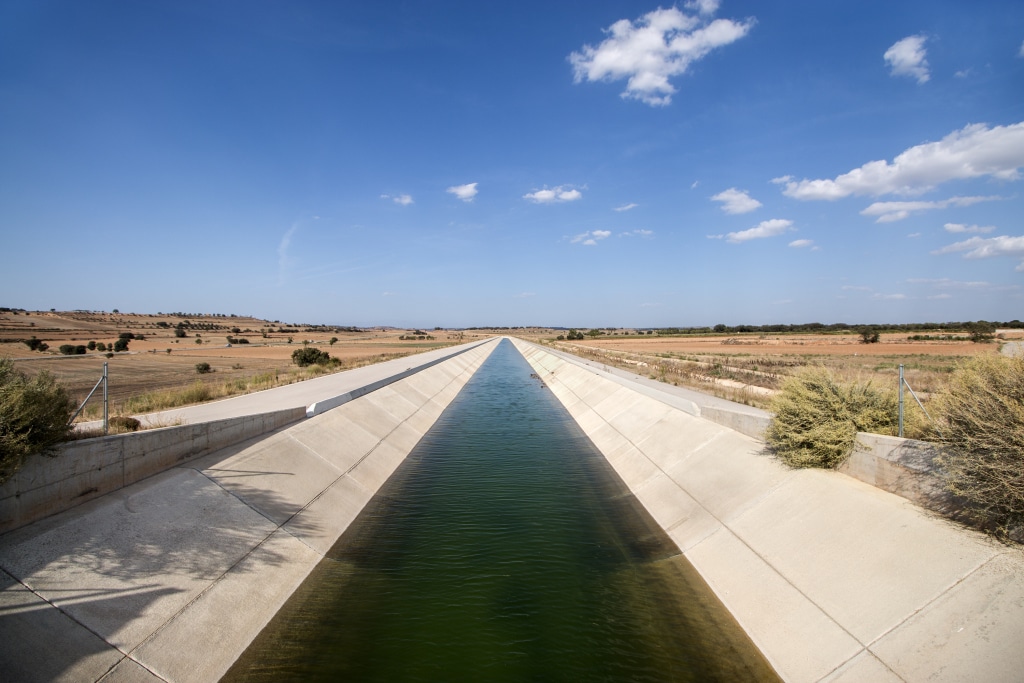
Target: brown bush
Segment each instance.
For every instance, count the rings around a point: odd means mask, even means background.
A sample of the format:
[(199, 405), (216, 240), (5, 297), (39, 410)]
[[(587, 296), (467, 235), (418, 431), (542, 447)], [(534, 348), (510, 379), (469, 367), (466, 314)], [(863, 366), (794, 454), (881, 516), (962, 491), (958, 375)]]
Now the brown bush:
[(939, 460), (950, 491), (965, 499), (977, 521), (999, 535), (1005, 535), (1024, 527), (1024, 357), (981, 356), (962, 364), (953, 372), (947, 385), (934, 399), (939, 427), (938, 440), (947, 448)]

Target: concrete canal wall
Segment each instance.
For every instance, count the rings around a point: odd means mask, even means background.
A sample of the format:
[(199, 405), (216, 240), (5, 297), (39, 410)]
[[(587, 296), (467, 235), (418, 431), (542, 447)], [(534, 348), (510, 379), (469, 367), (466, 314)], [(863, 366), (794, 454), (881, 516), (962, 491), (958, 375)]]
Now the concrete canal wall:
[(382, 484), (418, 442), (495, 347), (495, 339), (321, 413), (273, 432), (187, 461), (61, 513), (0, 536), (0, 670), (5, 681), (217, 681), (320, 560)]
[[(1019, 547), (1007, 547), (931, 514), (906, 499), (836, 471), (790, 469), (765, 452), (763, 442), (722, 425), (734, 418), (715, 413), (708, 419), (607, 378), (593, 368), (530, 343), (514, 340), (518, 349), (699, 572), (786, 681), (1019, 681), (1024, 667), (1024, 560)], [(853, 473), (899, 490), (902, 473), (922, 456), (909, 449), (888, 459), (868, 454), (900, 450), (901, 444), (861, 436)]]

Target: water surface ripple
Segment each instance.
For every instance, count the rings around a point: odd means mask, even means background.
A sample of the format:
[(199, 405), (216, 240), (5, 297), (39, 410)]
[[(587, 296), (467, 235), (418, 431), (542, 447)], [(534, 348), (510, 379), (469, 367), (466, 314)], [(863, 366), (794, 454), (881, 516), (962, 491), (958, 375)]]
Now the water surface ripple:
[(305, 582), (224, 678), (230, 681), (744, 681), (778, 680), (767, 663), (667, 536), (661, 531), (514, 347), (507, 340), (501, 344)]

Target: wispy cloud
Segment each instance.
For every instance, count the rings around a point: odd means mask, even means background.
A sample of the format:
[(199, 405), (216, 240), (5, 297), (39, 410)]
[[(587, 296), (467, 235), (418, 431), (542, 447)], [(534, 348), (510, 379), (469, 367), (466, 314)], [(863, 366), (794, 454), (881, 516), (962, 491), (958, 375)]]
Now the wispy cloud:
[(288, 271), (294, 263), (294, 259), (289, 256), (289, 249), (293, 236), (299, 227), (299, 223), (294, 223), (284, 234), (281, 239), (277, 248), (279, 270), (278, 273), (278, 286), (283, 285), (287, 279)]
[(414, 201), (411, 195), (406, 194), (396, 195), (382, 194), (379, 196), (383, 199), (390, 199), (395, 203), (404, 206), (413, 205)]
[(523, 292), (518, 294), (517, 294), (512, 298), (529, 298), (534, 296), (537, 294), (534, 292)]
[(654, 231), (646, 229), (635, 229), (633, 230), (620, 233), (619, 234), (620, 237), (635, 237), (649, 238), (654, 236)]
[(814, 243), (813, 240), (807, 239), (799, 239), (790, 242), (788, 246), (794, 248), (804, 248), (813, 247)]
[(904, 38), (892, 45), (884, 54), (884, 58), (890, 67), (892, 76), (909, 76), (915, 78), (921, 84), (927, 82), (930, 78), (924, 45), (927, 36), (921, 35), (915, 35)]
[(972, 124), (951, 133), (938, 142), (929, 142), (905, 150), (890, 163), (883, 160), (869, 162), (835, 178), (795, 181), (790, 177), (777, 178), (774, 182), (786, 184), (783, 194), (801, 200), (833, 200), (853, 195), (881, 196), (887, 194), (918, 195), (948, 181), (989, 176), (1001, 180), (1016, 180), (1020, 178), (1019, 170), (1024, 164), (1024, 121), (1013, 125), (988, 127), (984, 124)]
[(577, 189), (572, 186), (563, 185), (550, 189), (546, 188), (523, 195), (523, 199), (536, 203), (545, 204), (576, 201), (582, 198), (582, 193)]
[(965, 233), (970, 234), (987, 234), (995, 231), (995, 226), (985, 226), (971, 225), (952, 223), (945, 223), (944, 228), (948, 233), (961, 234)]
[(622, 98), (638, 100), (652, 106), (669, 105), (676, 90), (669, 78), (685, 73), (691, 65), (704, 57), (714, 49), (734, 42), (747, 35), (756, 21), (752, 18), (741, 21), (711, 18), (718, 5), (717, 0), (697, 0), (686, 4), (686, 8), (698, 10), (698, 15), (687, 14), (674, 7), (652, 11), (633, 21), (621, 19), (604, 31), (609, 36), (596, 47), (587, 44), (578, 52), (572, 52), (568, 58), (573, 68), (575, 82), (628, 80), (626, 88), (621, 94)]
[(887, 294), (881, 293), (877, 293), (872, 296), (872, 299), (879, 300), (902, 300), (907, 299), (907, 295), (900, 293), (893, 293)]
[(452, 186), (447, 188), (446, 192), (453, 194), (459, 199), (467, 203), (472, 202), (475, 197), (478, 193), (477, 187), (479, 183), (475, 182), (462, 185)]
[(911, 284), (923, 285), (938, 289), (957, 289), (961, 290), (978, 289), (986, 289), (991, 287), (990, 282), (980, 281), (959, 281), (948, 278), (908, 278), (906, 281)]
[(762, 206), (761, 202), (751, 198), (746, 190), (741, 191), (735, 188), (730, 188), (711, 197), (712, 200), (722, 203), (721, 209), (726, 213), (731, 214), (742, 214), (751, 212)]
[(594, 230), (575, 235), (570, 241), (575, 244), (578, 243), (588, 246), (595, 246), (598, 241), (608, 238), (611, 234), (611, 232), (606, 230)]
[(708, 239), (726, 239), (728, 242), (736, 244), (755, 239), (760, 239), (767, 238), (783, 234), (791, 230), (793, 222), (785, 219), (772, 219), (763, 221), (754, 227), (743, 231), (731, 232), (724, 235), (708, 235)]
[(882, 223), (895, 222), (906, 218), (915, 213), (933, 210), (940, 210), (952, 207), (967, 207), (978, 203), (1003, 199), (999, 196), (973, 196), (961, 197), (957, 196), (945, 200), (933, 201), (898, 201), (876, 202), (861, 211), (861, 215), (870, 216), (877, 216), (876, 223)]
[(976, 236), (966, 240), (945, 246), (931, 253), (938, 255), (963, 252), (963, 257), (967, 259), (981, 259), (1007, 256), (1022, 259), (1021, 263), (1015, 268), (1016, 272), (1024, 272), (1024, 236), (999, 236), (988, 238)]
[(635, 203), (629, 203), (612, 209), (614, 211), (619, 212), (623, 212), (628, 211), (639, 206)]

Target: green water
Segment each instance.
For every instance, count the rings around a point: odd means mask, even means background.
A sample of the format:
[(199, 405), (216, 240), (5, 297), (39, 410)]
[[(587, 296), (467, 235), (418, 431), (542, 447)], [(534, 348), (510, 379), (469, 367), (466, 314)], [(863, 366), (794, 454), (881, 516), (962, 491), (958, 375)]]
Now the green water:
[(435, 425), (223, 680), (237, 681), (777, 681), (775, 674), (685, 559), (634, 498), (518, 352), (508, 341), (501, 343)]

